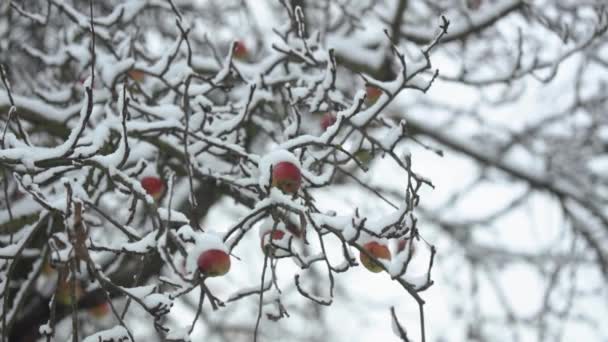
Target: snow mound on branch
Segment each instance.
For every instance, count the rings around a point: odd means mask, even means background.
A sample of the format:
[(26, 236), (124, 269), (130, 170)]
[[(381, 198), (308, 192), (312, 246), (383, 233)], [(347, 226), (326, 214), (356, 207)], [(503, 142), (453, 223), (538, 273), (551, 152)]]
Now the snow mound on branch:
[(132, 341), (126, 329), (122, 326), (116, 326), (110, 329), (98, 332), (85, 338), (82, 342), (96, 342), (125, 341)]

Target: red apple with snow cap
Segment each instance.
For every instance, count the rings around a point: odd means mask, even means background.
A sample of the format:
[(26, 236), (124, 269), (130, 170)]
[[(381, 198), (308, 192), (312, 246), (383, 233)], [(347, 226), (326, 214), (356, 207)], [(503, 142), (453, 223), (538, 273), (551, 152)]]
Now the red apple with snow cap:
[(141, 184), (145, 191), (157, 201), (161, 198), (164, 192), (165, 188), (164, 182), (160, 178), (152, 176), (148, 176), (141, 179)]
[(294, 164), (290, 162), (286, 161), (281, 161), (273, 166), (272, 171), (272, 185), (279, 188), (284, 192), (293, 194), (297, 192), (300, 187), (301, 183), (301, 173), (299, 168)]
[(234, 45), (233, 50), (233, 57), (239, 60), (244, 60), (248, 55), (248, 50), (246, 46), (242, 40), (238, 40)]
[(199, 256), (197, 260), (198, 270), (203, 274), (209, 277), (213, 277), (222, 276), (226, 274), (230, 269), (231, 263), (229, 254), (223, 250), (217, 249), (210, 249), (202, 252)]
[(321, 127), (323, 131), (325, 131), (337, 121), (337, 119), (335, 113), (331, 112), (326, 112), (321, 119)]
[(285, 235), (285, 231), (278, 229), (277, 229), (273, 231), (269, 230), (263, 233), (261, 239), (261, 247), (264, 252), (269, 248), (273, 248), (271, 244), (271, 240), (270, 237), (272, 238), (273, 242), (277, 242), (283, 239)]
[[(372, 241), (365, 244), (363, 248), (369, 254), (377, 259), (391, 260), (391, 254), (388, 248), (385, 244), (376, 241)], [(364, 253), (360, 251), (360, 260), (363, 265), (370, 271), (376, 273), (381, 272), (383, 269), (381, 265)]]

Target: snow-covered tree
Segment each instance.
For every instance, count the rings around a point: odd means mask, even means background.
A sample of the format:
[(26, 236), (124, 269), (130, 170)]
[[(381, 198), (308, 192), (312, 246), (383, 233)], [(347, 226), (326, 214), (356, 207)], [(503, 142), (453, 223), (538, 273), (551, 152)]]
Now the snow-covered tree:
[[(566, 0), (362, 1), (132, 0), (25, 0), (0, 3), (0, 90), (2, 194), (0, 201), (0, 305), (2, 340), (142, 341), (239, 340), (341, 341), (365, 327), (349, 328), (339, 323), (368, 311), (381, 313), (375, 331), (403, 341), (518, 340), (572, 340), (574, 336), (608, 337), (608, 331), (598, 323), (608, 312), (589, 308), (592, 302), (608, 299), (608, 124), (606, 88), (608, 11), (600, 2)], [(443, 301), (451, 310), (431, 306)], [(331, 317), (342, 306), (343, 317)]]

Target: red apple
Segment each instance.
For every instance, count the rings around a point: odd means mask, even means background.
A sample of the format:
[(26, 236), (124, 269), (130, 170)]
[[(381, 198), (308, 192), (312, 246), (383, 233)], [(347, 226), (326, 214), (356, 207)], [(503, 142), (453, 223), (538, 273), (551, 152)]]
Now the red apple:
[(234, 45), (233, 50), (233, 54), (234, 58), (241, 60), (242, 60), (246, 58), (248, 54), (248, 50), (246, 46), (243, 41), (239, 40)]
[(101, 303), (96, 305), (88, 309), (88, 311), (94, 318), (98, 318), (99, 319), (104, 317), (110, 313), (111, 312), (111, 308), (109, 303), (107, 302), (103, 302)]
[[(411, 239), (407, 238), (402, 238), (404, 239), (399, 240), (397, 246), (397, 252), (399, 253), (405, 250), (410, 250)], [(416, 245), (414, 244), (413, 243), (411, 247), (412, 255), (414, 254), (416, 249)]]
[(277, 163), (272, 170), (272, 185), (280, 189), (286, 193), (296, 193), (300, 187), (301, 183), (301, 173), (298, 167), (292, 163), (285, 161)]
[(137, 82), (140, 82), (144, 80), (145, 74), (143, 71), (135, 69), (130, 69), (132, 70), (127, 71), (127, 75), (132, 79)]
[(229, 271), (231, 266), (230, 257), (225, 251), (216, 249), (211, 249), (205, 251), (199, 255), (197, 262), (200, 272), (205, 275), (211, 277), (223, 276)]
[(321, 127), (323, 131), (324, 131), (331, 126), (337, 121), (337, 119), (334, 113), (330, 112), (326, 113), (325, 113), (321, 119)]
[(164, 192), (165, 188), (164, 182), (158, 177), (148, 176), (141, 179), (141, 184), (145, 191), (157, 201), (161, 198)]
[[(387, 246), (376, 241), (372, 241), (365, 244), (363, 247), (370, 255), (378, 259), (391, 260), (391, 254)], [(372, 272), (377, 273), (382, 271), (383, 269), (378, 263), (364, 253), (360, 251), (360, 261), (366, 268)]]
[(277, 229), (278, 230), (274, 230), (274, 233), (271, 229), (263, 234), (261, 240), (261, 247), (265, 252), (267, 247), (268, 249), (269, 245), (272, 249), (272, 246), (270, 246), (270, 240), (266, 237), (271, 233), (272, 233), (271, 238), (272, 236), (272, 240), (277, 241), (281, 240), (285, 235), (285, 232)]
[(381, 89), (374, 86), (367, 86), (366, 89), (366, 93), (367, 97), (366, 101), (368, 105), (371, 105), (375, 103), (382, 94), (382, 90)]

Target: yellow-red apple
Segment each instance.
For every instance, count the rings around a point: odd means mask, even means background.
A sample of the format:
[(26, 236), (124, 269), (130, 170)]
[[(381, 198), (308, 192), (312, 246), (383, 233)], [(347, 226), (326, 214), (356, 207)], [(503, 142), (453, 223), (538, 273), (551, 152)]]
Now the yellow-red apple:
[(366, 86), (366, 96), (367, 94), (366, 101), (368, 105), (370, 105), (374, 104), (382, 94), (382, 90), (380, 88), (373, 86)]
[(211, 249), (205, 251), (199, 255), (197, 262), (198, 267), (201, 273), (207, 276), (212, 277), (222, 276), (226, 274), (230, 269), (231, 264), (230, 257), (225, 251), (217, 249)]
[[(369, 253), (369, 254), (377, 259), (391, 260), (391, 254), (387, 246), (383, 244), (379, 243), (375, 241), (367, 242), (362, 248)], [(377, 273), (383, 270), (382, 266), (378, 264), (379, 263), (369, 257), (364, 253), (360, 251), (360, 261), (366, 268), (372, 272)]]
[(241, 60), (245, 59), (246, 58), (248, 54), (248, 50), (246, 46), (243, 41), (239, 40), (234, 44), (233, 53), (234, 58)]

